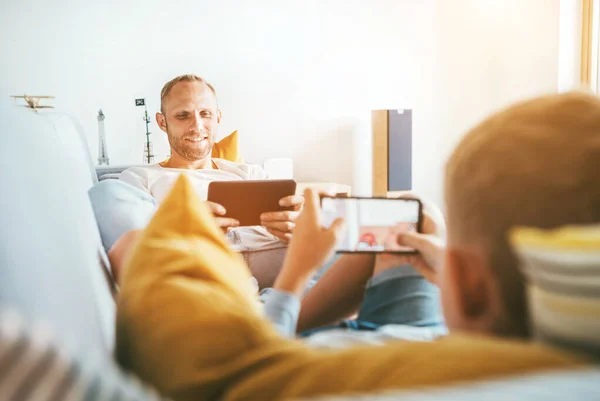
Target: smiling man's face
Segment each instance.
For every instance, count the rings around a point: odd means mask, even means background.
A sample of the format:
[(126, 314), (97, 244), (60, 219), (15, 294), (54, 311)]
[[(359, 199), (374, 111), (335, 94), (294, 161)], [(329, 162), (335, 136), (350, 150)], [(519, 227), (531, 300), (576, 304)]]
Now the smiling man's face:
[(157, 118), (160, 128), (167, 133), (172, 154), (177, 153), (181, 158), (191, 161), (199, 161), (211, 156), (212, 148), (217, 134), (220, 115), (215, 94), (202, 82), (181, 81), (174, 85), (168, 94), (163, 100), (163, 111), (162, 118)]

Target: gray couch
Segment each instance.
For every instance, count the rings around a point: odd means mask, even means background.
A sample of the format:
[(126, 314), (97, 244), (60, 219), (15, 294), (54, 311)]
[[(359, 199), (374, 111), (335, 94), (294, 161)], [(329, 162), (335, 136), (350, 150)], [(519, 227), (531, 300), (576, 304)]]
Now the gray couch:
[[(58, 112), (39, 113), (5, 104), (0, 99), (0, 113), (2, 124), (0, 155), (0, 185), (2, 192), (0, 199), (0, 307), (16, 309), (29, 321), (45, 321), (74, 353), (99, 354), (107, 371), (117, 370), (112, 360), (115, 328), (114, 288), (110, 284), (110, 271), (87, 192), (98, 179), (84, 138), (77, 129), (77, 122)], [(582, 375), (564, 374), (485, 383), (481, 385), (455, 388), (431, 393), (425, 398), (420, 394), (402, 396), (403, 399), (453, 399), (478, 398), (501, 394), (504, 390), (512, 389), (508, 399), (600, 399), (600, 373), (592, 371)], [(388, 395), (380, 399), (393, 399), (400, 398)], [(367, 399), (377, 399), (372, 395)]]
[(121, 172), (133, 165), (118, 165), (116, 166), (95, 166), (95, 170), (97, 178), (100, 181), (107, 179), (117, 179)]
[(86, 191), (97, 181), (84, 138), (79, 135), (73, 121), (67, 116), (57, 113), (35, 113), (27, 109), (5, 106), (2, 110), (3, 131), (0, 149), (0, 181), (3, 195), (0, 201), (0, 264), (2, 271), (0, 287), (0, 306), (17, 308), (29, 319), (47, 321), (68, 344), (75, 348), (97, 349), (109, 358), (114, 342), (114, 323), (115, 305), (108, 278), (110, 271)]

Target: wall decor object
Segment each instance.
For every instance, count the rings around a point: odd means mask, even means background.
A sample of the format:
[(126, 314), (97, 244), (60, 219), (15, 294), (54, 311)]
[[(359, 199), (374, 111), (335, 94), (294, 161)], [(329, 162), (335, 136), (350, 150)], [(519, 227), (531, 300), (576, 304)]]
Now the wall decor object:
[(371, 115), (373, 146), (373, 196), (387, 196), (387, 192), (412, 190), (412, 109), (400, 109), (398, 110), (373, 110)]
[(143, 119), (146, 125), (146, 142), (144, 146), (144, 151), (143, 162), (146, 164), (152, 164), (154, 161), (153, 146), (150, 140), (150, 133), (149, 129), (150, 119), (148, 115), (147, 108), (145, 104), (145, 98), (135, 99), (135, 106), (144, 106), (145, 112), (144, 110), (144, 115)]
[(20, 106), (25, 107), (32, 109), (37, 112), (38, 109), (47, 108), (55, 108), (50, 105), (39, 105), (41, 99), (54, 99), (54, 96), (35, 96), (29, 95), (23, 94), (25, 95), (16, 95), (10, 96), (14, 99), (24, 99), (26, 104)]
[(97, 121), (98, 119), (98, 131), (99, 139), (98, 146), (99, 144), (98, 153), (98, 165), (109, 165), (109, 160), (106, 142), (105, 131), (104, 124), (105, 116), (101, 108), (98, 112)]

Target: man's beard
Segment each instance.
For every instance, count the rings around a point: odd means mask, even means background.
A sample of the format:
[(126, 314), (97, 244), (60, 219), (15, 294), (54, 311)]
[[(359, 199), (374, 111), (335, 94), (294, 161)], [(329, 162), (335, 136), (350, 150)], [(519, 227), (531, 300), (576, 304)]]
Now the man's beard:
[[(210, 156), (214, 142), (213, 137), (208, 131), (202, 131), (194, 133), (191, 133), (181, 137), (172, 135), (167, 131), (168, 140), (171, 147), (178, 155), (189, 161), (195, 161), (202, 160)], [(200, 143), (200, 145), (194, 143), (188, 140), (190, 138), (201, 138), (204, 137), (208, 137)]]

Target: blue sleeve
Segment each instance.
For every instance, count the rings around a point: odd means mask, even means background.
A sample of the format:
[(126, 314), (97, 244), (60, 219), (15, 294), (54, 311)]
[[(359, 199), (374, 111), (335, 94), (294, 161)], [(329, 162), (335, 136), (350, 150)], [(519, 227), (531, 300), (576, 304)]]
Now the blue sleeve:
[(274, 325), (283, 337), (295, 337), (297, 324), (300, 308), (300, 301), (298, 297), (290, 293), (273, 289), (266, 289), (261, 292), (260, 298), (263, 303), (265, 315)]

